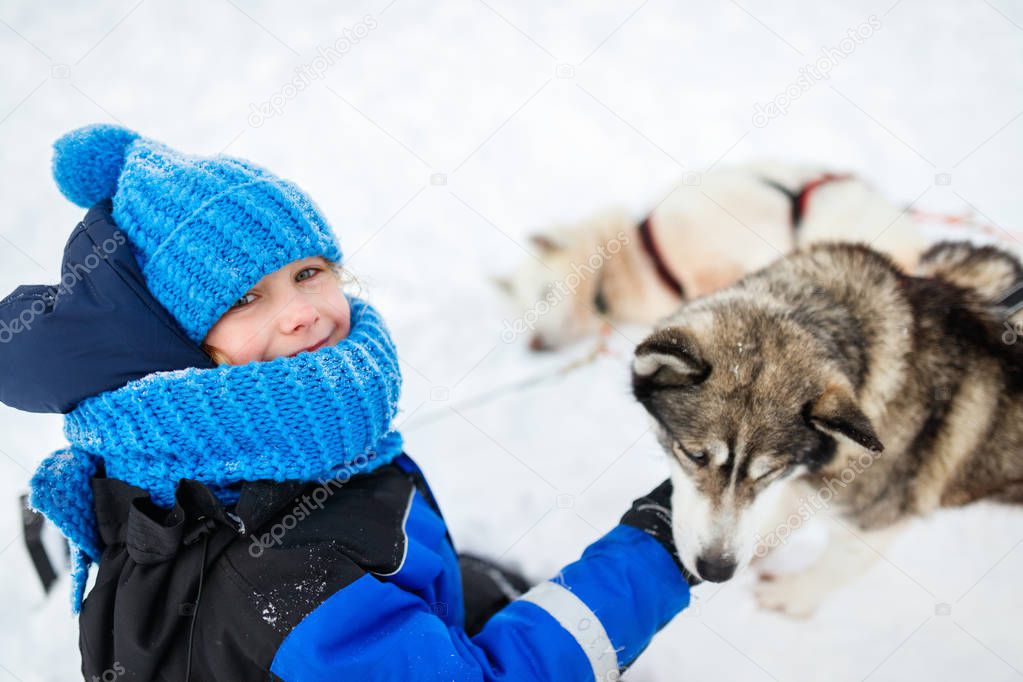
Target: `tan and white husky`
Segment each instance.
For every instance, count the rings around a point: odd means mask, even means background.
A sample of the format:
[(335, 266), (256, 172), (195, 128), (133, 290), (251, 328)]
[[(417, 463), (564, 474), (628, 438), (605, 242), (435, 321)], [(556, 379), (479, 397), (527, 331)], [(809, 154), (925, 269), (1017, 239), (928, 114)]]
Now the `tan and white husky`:
[(574, 225), (555, 226), (532, 235), (529, 242), (537, 258), (528, 258), (513, 275), (498, 280), (521, 310), (535, 309), (545, 298), (548, 303), (530, 326), (529, 346), (536, 350), (555, 349), (598, 331), (604, 318), (611, 323), (628, 322), (651, 324), (676, 309), (683, 300), (698, 297), (730, 284), (800, 246), (837, 239), (862, 242), (889, 255), (900, 265), (911, 268), (927, 245), (909, 215), (859, 178), (801, 166), (758, 164), (688, 176), (645, 215), (636, 216), (620, 210), (605, 210)]

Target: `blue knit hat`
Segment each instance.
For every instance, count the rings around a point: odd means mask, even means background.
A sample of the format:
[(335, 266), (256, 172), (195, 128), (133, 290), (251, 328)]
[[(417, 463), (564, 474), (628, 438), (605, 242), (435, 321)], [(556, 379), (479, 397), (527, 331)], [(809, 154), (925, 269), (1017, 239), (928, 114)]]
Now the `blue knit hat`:
[(54, 145), (53, 174), (63, 195), (85, 209), (103, 200), (112, 198), (114, 222), (127, 234), (151, 294), (175, 317), (193, 341), (200, 343), (216, 321), (261, 278), (295, 260), (318, 255), (340, 263), (342, 254), (335, 235), (311, 199), (296, 186), (249, 162), (222, 155), (205, 157), (182, 154), (126, 128), (104, 124), (81, 127), (62, 136)]

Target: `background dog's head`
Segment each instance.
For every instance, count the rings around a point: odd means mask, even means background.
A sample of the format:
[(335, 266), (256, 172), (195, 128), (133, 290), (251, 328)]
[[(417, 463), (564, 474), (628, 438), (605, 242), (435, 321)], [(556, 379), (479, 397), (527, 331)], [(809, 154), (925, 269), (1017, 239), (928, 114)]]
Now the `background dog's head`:
[(822, 468), (834, 459), (839, 441), (850, 441), (877, 453), (883, 448), (869, 420), (858, 407), (849, 381), (829, 359), (822, 343), (780, 311), (726, 295), (712, 297), (686, 305), (636, 348), (632, 379), (634, 395), (654, 418), (659, 440), (670, 456), (673, 484), (674, 539), (684, 564), (707, 581), (725, 581), (752, 559), (757, 535), (784, 479)]
[(556, 349), (597, 332), (614, 294), (605, 272), (610, 261), (620, 257), (622, 248), (629, 243), (635, 222), (626, 212), (607, 211), (572, 226), (554, 226), (531, 235), (526, 245), (531, 256), (524, 259), (521, 266), (509, 276), (496, 278), (496, 283), (512, 300), (531, 349), (538, 351)]

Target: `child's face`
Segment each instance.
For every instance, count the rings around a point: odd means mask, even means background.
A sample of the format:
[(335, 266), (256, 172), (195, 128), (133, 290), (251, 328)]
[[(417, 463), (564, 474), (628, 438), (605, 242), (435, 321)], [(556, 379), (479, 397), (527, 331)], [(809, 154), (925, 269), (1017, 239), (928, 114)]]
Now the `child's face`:
[(323, 257), (311, 257), (294, 261), (261, 279), (218, 320), (208, 333), (204, 343), (220, 351), (231, 365), (243, 364), (253, 361), (266, 361), (337, 343), (348, 336), (350, 329), (350, 309), (337, 278)]

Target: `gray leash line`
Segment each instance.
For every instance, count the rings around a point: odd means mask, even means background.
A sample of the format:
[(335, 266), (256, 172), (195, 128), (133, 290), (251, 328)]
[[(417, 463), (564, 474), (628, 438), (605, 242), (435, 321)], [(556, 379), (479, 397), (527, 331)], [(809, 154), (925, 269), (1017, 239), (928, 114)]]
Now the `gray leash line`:
[(429, 412), (419, 419), (412, 419), (410, 425), (402, 427), (401, 431), (410, 433), (421, 427), (447, 418), (464, 410), (478, 408), (504, 396), (511, 395), (553, 380), (559, 379), (583, 367), (593, 363), (602, 355), (610, 354), (603, 332), (595, 347), (585, 355), (552, 370), (486, 390), (476, 395), (459, 401), (455, 404)]

